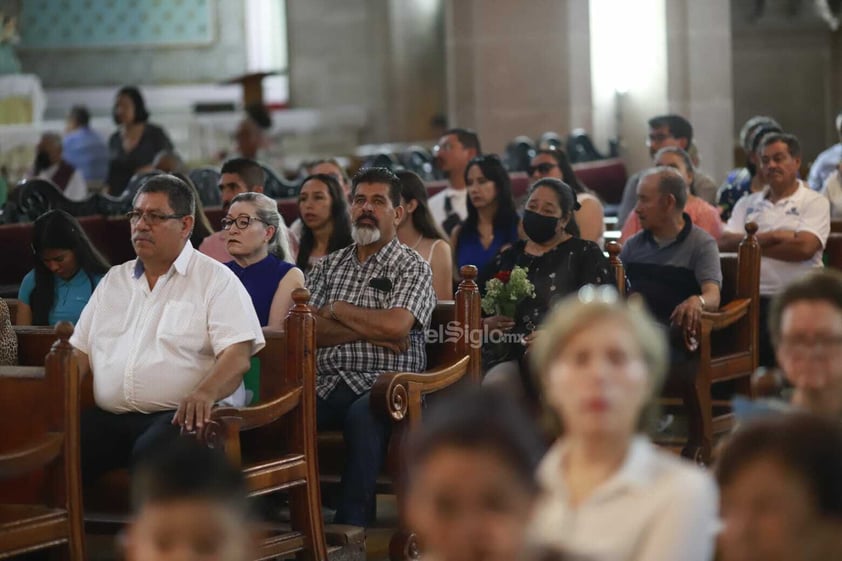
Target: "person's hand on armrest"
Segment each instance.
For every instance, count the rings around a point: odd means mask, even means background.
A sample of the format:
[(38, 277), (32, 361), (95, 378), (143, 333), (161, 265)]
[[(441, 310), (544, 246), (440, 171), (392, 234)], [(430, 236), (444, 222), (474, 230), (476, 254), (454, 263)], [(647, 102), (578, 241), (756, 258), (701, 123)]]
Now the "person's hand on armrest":
[(671, 323), (694, 336), (699, 332), (699, 328), (702, 312), (707, 311), (714, 311), (718, 310), (720, 302), (720, 292), (719, 285), (714, 282), (705, 282), (702, 286), (702, 295), (693, 295), (689, 297), (675, 308), (670, 318)]
[(192, 392), (183, 398), (173, 418), (172, 423), (180, 425), (183, 431), (201, 430), (206, 422), (210, 421), (212, 408), (216, 402), (232, 394), (237, 389), (249, 367), (253, 341), (249, 340), (233, 344), (226, 348), (219, 354), (212, 370), (197, 386)]

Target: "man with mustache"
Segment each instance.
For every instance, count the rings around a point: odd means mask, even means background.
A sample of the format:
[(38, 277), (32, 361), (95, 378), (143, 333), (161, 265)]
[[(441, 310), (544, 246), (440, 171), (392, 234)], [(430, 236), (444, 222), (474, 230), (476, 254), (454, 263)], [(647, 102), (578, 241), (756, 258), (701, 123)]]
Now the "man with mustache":
[(353, 178), (351, 212), (354, 244), (330, 254), (316, 265), (309, 275), (310, 305), (319, 309), (317, 320), (317, 424), (319, 430), (343, 430), (348, 455), (341, 483), (340, 498), (335, 519), (336, 523), (367, 527), (374, 512), (375, 484), (385, 456), (389, 426), (372, 412), (369, 403), (370, 390), (379, 374), (386, 372), (422, 372), (426, 365), (424, 333), (429, 324), (436, 301), (430, 267), (423, 258), (398, 240), (396, 230), (405, 209), (400, 204), (401, 185), (398, 178), (386, 168), (367, 168)]
[(264, 346), (264, 337), (248, 293), (230, 269), (195, 250), (189, 242), (194, 223), (195, 202), (192, 190), (181, 180), (171, 175), (157, 175), (147, 180), (137, 192), (129, 218), (136, 259), (112, 268), (104, 277), (84, 309), (70, 342), (75, 347), (82, 373), (92, 372), (96, 407), (84, 411), (81, 417), (82, 480), (90, 484), (106, 471), (133, 463), (152, 449), (185, 432), (202, 430), (215, 403), (237, 406), (246, 404), (242, 379), (250, 364), (250, 357)]
[[(220, 190), (224, 216), (234, 197), (239, 194), (247, 192), (263, 193), (266, 176), (265, 172), (260, 164), (253, 160), (245, 158), (232, 158), (223, 164), (218, 186)], [(199, 247), (199, 251), (220, 262), (225, 263), (232, 261), (233, 257), (228, 253), (226, 245), (227, 233), (223, 229), (206, 237)], [(286, 240), (286, 244), (283, 249), (287, 260), (294, 263), (297, 254), (299, 242), (297, 237), (282, 221), (283, 235), (282, 240)]]
[(760, 323), (759, 360), (761, 366), (774, 366), (775, 358), (770, 339), (767, 319), (771, 298), (787, 285), (800, 278), (813, 269), (823, 267), (822, 253), (830, 231), (830, 215), (829, 200), (812, 190), (798, 176), (801, 159), (800, 143), (794, 135), (783, 133), (770, 133), (764, 137), (758, 150), (760, 164), (768, 184), (762, 191), (745, 196), (736, 203), (723, 235), (718, 241), (720, 251), (735, 251), (744, 236), (746, 222), (756, 222), (759, 228), (757, 236), (761, 249), (760, 290)]

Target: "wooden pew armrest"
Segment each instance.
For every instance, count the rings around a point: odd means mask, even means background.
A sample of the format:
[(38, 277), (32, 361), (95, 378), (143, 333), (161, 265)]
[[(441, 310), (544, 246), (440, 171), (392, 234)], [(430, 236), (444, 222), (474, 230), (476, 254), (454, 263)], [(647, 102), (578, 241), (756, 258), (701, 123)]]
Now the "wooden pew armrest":
[(301, 401), (303, 388), (299, 386), (291, 388), (275, 399), (267, 402), (245, 407), (216, 407), (211, 414), (211, 421), (224, 422), (230, 422), (230, 419), (237, 419), (239, 430), (247, 430), (267, 425), (277, 420), (295, 408)]
[(64, 441), (63, 433), (48, 432), (35, 441), (24, 447), (0, 454), (0, 479), (10, 479), (36, 470), (51, 462), (60, 454)]
[(703, 312), (701, 318), (702, 323), (709, 323), (712, 331), (721, 330), (733, 324), (747, 315), (751, 301), (750, 299), (736, 299), (723, 306), (716, 312)]
[(410, 411), (410, 395), (422, 395), (435, 392), (448, 387), (460, 380), (467, 374), (470, 356), (465, 356), (455, 362), (437, 369), (429, 370), (422, 373), (384, 373), (379, 375), (371, 391), (371, 408), (377, 415), (384, 415), (394, 422), (402, 421)]

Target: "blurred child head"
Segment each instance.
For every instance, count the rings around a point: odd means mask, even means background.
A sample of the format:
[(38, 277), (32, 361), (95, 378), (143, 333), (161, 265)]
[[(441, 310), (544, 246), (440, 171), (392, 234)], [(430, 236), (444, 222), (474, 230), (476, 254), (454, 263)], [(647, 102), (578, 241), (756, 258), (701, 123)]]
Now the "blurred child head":
[(463, 393), (433, 407), (412, 442), (409, 461), (407, 515), (411, 526), (417, 533), (425, 552), (438, 561), (491, 561), (515, 559), (522, 551), (524, 533), (538, 489), (533, 476), (545, 446), (526, 415), (508, 396), (486, 389)]
[(207, 447), (191, 438), (183, 437), (166, 446), (141, 463), (134, 474), (132, 484), (132, 501), (134, 520), (128, 530), (125, 547), (127, 561), (176, 561), (195, 560), (246, 561), (253, 558), (254, 544), (245, 483), (241, 472), (229, 464), (221, 452)]

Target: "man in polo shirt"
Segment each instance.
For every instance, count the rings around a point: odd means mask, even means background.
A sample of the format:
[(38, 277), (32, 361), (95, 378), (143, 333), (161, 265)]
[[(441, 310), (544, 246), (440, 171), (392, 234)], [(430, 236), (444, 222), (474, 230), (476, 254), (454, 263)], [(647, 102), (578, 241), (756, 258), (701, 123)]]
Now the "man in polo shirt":
[(723, 234), (718, 243), (721, 251), (735, 251), (744, 236), (744, 227), (747, 222), (755, 222), (758, 226), (757, 238), (761, 248), (760, 291), (760, 324), (759, 361), (762, 366), (774, 366), (775, 360), (767, 324), (770, 299), (785, 286), (815, 268), (822, 267), (822, 253), (830, 231), (830, 212), (828, 199), (812, 190), (797, 176), (801, 161), (800, 143), (794, 135), (782, 133), (773, 133), (765, 136), (758, 150), (760, 164), (768, 184), (762, 191), (745, 196), (737, 202)]
[(722, 277), (718, 249), (712, 236), (693, 224), (689, 216), (684, 211), (688, 190), (682, 175), (672, 167), (657, 167), (644, 172), (637, 187), (638, 201), (635, 210), (643, 229), (628, 240), (621, 251), (620, 257), (625, 266), (632, 292), (641, 294), (655, 317), (661, 322), (695, 334), (703, 311), (718, 310)]
[(399, 242), (395, 231), (405, 210), (400, 205), (401, 181), (386, 168), (367, 168), (353, 178), (351, 212), (353, 245), (330, 254), (316, 265), (309, 276), (308, 287), (312, 293), (310, 305), (319, 309), (317, 320), (317, 423), (319, 431), (343, 429), (348, 455), (342, 482), (335, 522), (365, 527), (372, 519), (375, 494), (375, 484), (385, 456), (389, 426), (372, 412), (369, 403), (370, 390), (379, 375), (385, 372), (422, 372), (426, 365), (424, 333), (429, 324), (436, 300), (430, 267), (422, 257)]
[(184, 431), (200, 430), (208, 420), (215, 402), (240, 407), (246, 402), (242, 379), (250, 364), (250, 357), (265, 345), (263, 335), (248, 293), (230, 269), (195, 250), (190, 243), (195, 203), (191, 189), (178, 178), (168, 175), (153, 176), (139, 188), (129, 215), (132, 240), (137, 259), (112, 268), (98, 286), (81, 315), (70, 342), (75, 347), (81, 369), (92, 374), (96, 407), (83, 412), (81, 419), (82, 476), (86, 483), (95, 481), (104, 471), (129, 465), (151, 449)]

